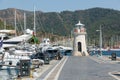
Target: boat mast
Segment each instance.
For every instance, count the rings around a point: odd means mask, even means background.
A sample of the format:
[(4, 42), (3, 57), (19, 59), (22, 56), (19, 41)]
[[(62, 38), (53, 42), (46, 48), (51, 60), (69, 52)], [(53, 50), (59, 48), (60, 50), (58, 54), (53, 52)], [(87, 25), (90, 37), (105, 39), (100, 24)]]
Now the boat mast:
[(26, 25), (26, 13), (24, 11), (24, 33), (25, 35)]
[(15, 8), (15, 13), (14, 18), (15, 22), (14, 26), (15, 24), (15, 36), (17, 36), (16, 31), (16, 10)]
[(33, 31), (34, 29), (34, 34), (36, 37), (36, 28), (35, 17), (36, 19), (35, 10), (35, 5), (34, 8), (34, 26)]
[(4, 30), (6, 30), (6, 20), (4, 20)]

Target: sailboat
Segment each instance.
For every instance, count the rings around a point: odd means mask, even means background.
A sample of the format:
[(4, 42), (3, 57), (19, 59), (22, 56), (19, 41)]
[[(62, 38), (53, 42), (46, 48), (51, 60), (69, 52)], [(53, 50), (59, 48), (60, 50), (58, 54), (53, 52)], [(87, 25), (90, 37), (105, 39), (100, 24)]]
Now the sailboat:
[[(14, 16), (15, 18), (14, 19), (15, 19), (15, 30), (14, 30), (15, 37), (3, 41), (3, 46), (4, 48), (9, 48), (9, 47), (16, 47), (17, 44), (23, 42), (23, 41), (28, 41), (32, 37), (32, 33), (34, 32), (31, 30), (30, 29), (26, 29), (26, 17), (25, 17), (25, 13), (24, 13), (24, 34), (23, 35), (17, 36), (17, 34), (16, 34), (16, 10), (15, 10), (15, 16)], [(8, 31), (10, 32), (11, 30)], [(26, 29), (26, 30), (25, 29)]]
[[(30, 58), (27, 54), (26, 56), (22, 54), (16, 54), (15, 50), (7, 50), (9, 51), (4, 51), (1, 55), (1, 57), (0, 68), (5, 69), (9, 66), (11, 67), (9, 68), (15, 68), (18, 62), (21, 62), (19, 61), (23, 59), (26, 60), (30, 60)], [(7, 48), (16, 47), (18, 43), (22, 43), (21, 42), (29, 40), (32, 36), (32, 32), (34, 31), (32, 31), (28, 29), (27, 29), (25, 34), (18, 36), (15, 35), (15, 37), (5, 40), (3, 40), (2, 44), (4, 44), (0, 47), (5, 48)], [(15, 21), (16, 23), (16, 20)], [(15, 25), (16, 27), (16, 24)]]

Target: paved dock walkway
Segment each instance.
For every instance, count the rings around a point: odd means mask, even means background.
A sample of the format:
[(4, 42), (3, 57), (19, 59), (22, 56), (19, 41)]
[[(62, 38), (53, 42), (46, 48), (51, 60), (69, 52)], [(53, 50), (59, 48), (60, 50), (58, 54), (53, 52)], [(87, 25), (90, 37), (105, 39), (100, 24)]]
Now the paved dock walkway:
[[(100, 57), (94, 56), (75, 57), (76, 56), (66, 56), (61, 60), (54, 60), (49, 64), (51, 65), (45, 65), (37, 69), (36, 70), (37, 75), (34, 76), (37, 76), (32, 78), (28, 77), (19, 79), (17, 80), (120, 80), (120, 61), (118, 57), (117, 61), (113, 61), (108, 57), (110, 56), (104, 56)], [(1, 74), (2, 76), (2, 73)]]
[[(70, 56), (66, 62), (60, 74), (58, 79), (56, 80), (116, 80), (116, 79), (108, 73), (115, 71), (119, 71), (120, 69), (120, 64), (118, 63), (111, 64), (109, 60), (110, 59), (108, 59), (105, 57), (104, 56), (102, 60), (102, 57), (101, 59), (98, 57), (92, 56), (92, 59), (90, 56), (86, 57), (80, 57)], [(103, 62), (106, 61), (108, 62)]]

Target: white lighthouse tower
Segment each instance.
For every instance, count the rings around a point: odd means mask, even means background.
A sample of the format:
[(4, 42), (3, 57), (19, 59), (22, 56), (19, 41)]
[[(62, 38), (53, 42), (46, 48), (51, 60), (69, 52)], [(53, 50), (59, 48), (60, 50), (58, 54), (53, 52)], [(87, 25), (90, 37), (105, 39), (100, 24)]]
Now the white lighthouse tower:
[(85, 39), (86, 33), (86, 29), (84, 28), (84, 24), (82, 24), (79, 20), (79, 23), (75, 25), (78, 27), (74, 28), (74, 35), (73, 48), (73, 56), (88, 56), (88, 54), (86, 44), (86, 37)]

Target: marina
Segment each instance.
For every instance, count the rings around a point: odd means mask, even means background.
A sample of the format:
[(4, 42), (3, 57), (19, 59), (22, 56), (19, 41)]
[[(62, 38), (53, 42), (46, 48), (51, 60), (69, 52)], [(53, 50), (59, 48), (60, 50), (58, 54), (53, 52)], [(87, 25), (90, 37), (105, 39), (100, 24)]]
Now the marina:
[[(32, 34), (28, 37), (22, 36), (24, 37), (16, 37), (6, 40), (8, 41), (15, 42), (16, 39), (19, 39), (19, 45), (17, 44), (13, 48), (13, 46), (5, 47), (4, 50), (1, 46), (1, 51), (0, 58), (1, 62), (0, 63), (0, 80), (94, 80), (92, 79), (99, 80), (119, 80), (119, 76), (120, 56), (120, 51), (115, 49), (107, 50), (103, 50), (102, 48), (97, 50), (98, 49), (90, 49), (88, 53), (87, 50), (85, 36), (86, 35), (85, 28), (82, 26), (85, 24), (80, 23), (80, 20), (79, 22), (74, 30), (74, 38), (72, 44), (73, 42), (73, 48), (68, 46), (59, 45), (53, 44), (51, 43), (49, 38), (44, 38), (40, 44), (39, 45), (26, 43), (27, 40), (30, 39), (30, 36), (34, 35)], [(2, 45), (6, 44), (8, 43), (4, 43)], [(25, 41), (22, 41), (23, 38)], [(28, 32), (27, 35), (29, 35)], [(114, 56), (113, 54), (114, 52)]]
[[(14, 8), (9, 8), (4, 10), (0, 10), (0, 80), (120, 80), (120, 29), (120, 22), (119, 24), (120, 19), (118, 17), (120, 16), (119, 11), (111, 9), (99, 8), (97, 7), (89, 9), (83, 10), (70, 11), (67, 9), (61, 12), (46, 12), (38, 11), (36, 6), (34, 5), (34, 11), (30, 11)], [(56, 2), (53, 6), (58, 4)], [(32, 6), (34, 3), (32, 1)], [(42, 2), (36, 1), (40, 3)], [(30, 3), (26, 4), (27, 5)]]

